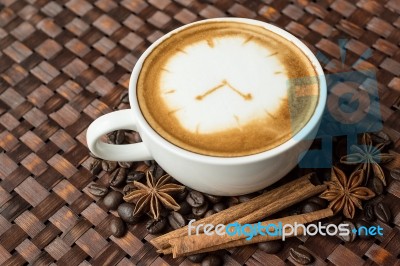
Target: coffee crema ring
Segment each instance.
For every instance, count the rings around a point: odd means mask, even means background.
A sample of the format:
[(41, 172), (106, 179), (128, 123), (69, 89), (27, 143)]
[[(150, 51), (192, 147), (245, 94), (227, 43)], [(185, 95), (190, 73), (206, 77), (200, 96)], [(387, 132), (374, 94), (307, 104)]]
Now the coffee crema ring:
[[(277, 34), (262, 27), (240, 22), (214, 21), (193, 25), (173, 34), (157, 46), (144, 61), (136, 86), (139, 106), (145, 118), (153, 129), (164, 138), (179, 147), (199, 154), (224, 157), (234, 157), (254, 154), (269, 150), (287, 141), (308, 123), (318, 103), (319, 84), (316, 72), (312, 64), (305, 54), (290, 41)], [(307, 81), (298, 83), (303, 79)]]

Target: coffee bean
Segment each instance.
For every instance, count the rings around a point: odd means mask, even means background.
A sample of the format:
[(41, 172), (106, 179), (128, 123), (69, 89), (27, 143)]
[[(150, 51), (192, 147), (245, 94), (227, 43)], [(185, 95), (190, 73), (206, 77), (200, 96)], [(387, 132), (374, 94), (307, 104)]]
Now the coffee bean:
[(205, 201), (205, 199), (202, 193), (196, 191), (192, 191), (190, 192), (189, 192), (186, 198), (186, 200), (189, 204), (190, 206), (195, 207), (199, 207), (203, 205)]
[(107, 134), (107, 142), (113, 144), (115, 144), (116, 134), (117, 131), (114, 131)]
[(138, 132), (134, 132), (133, 135), (133, 142), (136, 143), (142, 142), (142, 140), (139, 133)]
[(308, 202), (306, 203), (302, 206), (301, 213), (308, 213), (320, 210), (323, 208), (321, 206), (316, 204), (312, 202)]
[(135, 205), (134, 204), (123, 202), (125, 203), (121, 203), (118, 207), (118, 213), (121, 219), (126, 222), (132, 224), (136, 223), (139, 221), (140, 221), (141, 216), (139, 215), (133, 215), (134, 209), (135, 209)]
[(113, 217), (110, 223), (110, 230), (113, 236), (118, 237), (118, 238), (123, 236), (126, 232), (126, 224), (122, 221), (123, 220), (117, 217)]
[(231, 207), (236, 205), (240, 203), (239, 200), (239, 198), (237, 197), (228, 197), (227, 203), (229, 208), (230, 207)]
[(246, 195), (241, 195), (243, 196), (239, 196), (239, 202), (242, 203), (250, 201), (252, 199), (250, 197)]
[(126, 181), (129, 182), (139, 181), (143, 179), (145, 177), (145, 173), (141, 171), (130, 171), (127, 175)]
[(125, 162), (118, 162), (118, 165), (123, 168), (127, 168), (128, 169), (132, 167), (133, 163), (134, 162), (127, 162), (123, 161)]
[(370, 222), (373, 222), (376, 218), (375, 212), (374, 209), (374, 205), (371, 203), (366, 203), (363, 209), (364, 219)]
[(123, 194), (126, 195), (136, 190), (137, 188), (132, 184), (134, 183), (128, 183), (130, 184), (125, 185), (123, 189)]
[(179, 204), (180, 205), (180, 209), (177, 211), (181, 214), (184, 215), (188, 214), (192, 212), (192, 207), (185, 201), (184, 201)]
[(262, 242), (257, 244), (258, 248), (263, 251), (270, 254), (275, 254), (282, 250), (283, 246), (283, 242), (280, 240), (276, 240), (274, 241), (270, 241)]
[(183, 201), (186, 199), (188, 192), (188, 190), (186, 189), (183, 190), (177, 193), (175, 197), (178, 202)]
[(125, 138), (125, 131), (123, 130), (119, 130), (116, 132), (115, 143), (116, 144), (122, 144), (124, 142)]
[(195, 216), (200, 217), (204, 216), (208, 209), (208, 204), (209, 206), (208, 202), (205, 201), (204, 204), (198, 207), (194, 207), (192, 208), (192, 212)]
[(186, 225), (186, 221), (185, 220), (181, 214), (177, 212), (171, 212), (171, 213), (168, 217), (169, 224), (170, 224), (173, 229), (178, 229)]
[(115, 131), (113, 132), (111, 132), (107, 134), (107, 143), (114, 144), (115, 144)]
[(307, 202), (314, 203), (320, 206), (322, 207), (320, 208), (326, 208), (328, 204), (327, 200), (323, 199), (319, 197), (312, 197), (308, 199)]
[(90, 170), (93, 175), (96, 175), (100, 173), (102, 169), (102, 164), (101, 160), (96, 159), (91, 163), (90, 168)]
[(103, 203), (107, 209), (108, 208), (109, 210), (113, 210), (117, 209), (118, 205), (122, 203), (123, 201), (123, 194), (117, 191), (111, 190), (103, 199)]
[(88, 186), (88, 190), (92, 195), (101, 197), (105, 196), (108, 192), (108, 188), (102, 185), (95, 183), (93, 183)]
[[(367, 231), (368, 231), (368, 229), (371, 225), (370, 223), (364, 220), (360, 219), (356, 221), (355, 225), (358, 231), (358, 236), (362, 239), (368, 239), (372, 237)], [(362, 228), (360, 230), (360, 227), (364, 227)], [(365, 229), (366, 227), (366, 231)]]
[(216, 266), (223, 265), (223, 261), (222, 260), (219, 256), (213, 255), (207, 255), (202, 261), (201, 266)]
[(197, 254), (191, 255), (187, 257), (190, 261), (195, 263), (199, 263), (204, 259), (207, 254), (205, 253), (199, 253), (201, 254)]
[(120, 96), (120, 103), (129, 104), (129, 94), (127, 93)]
[(110, 186), (117, 187), (119, 187), (125, 184), (126, 178), (126, 172), (127, 172), (126, 168), (118, 168), (112, 172), (109, 178), (109, 182)]
[(356, 228), (355, 226), (352, 222), (348, 221), (345, 221), (340, 224), (346, 226), (346, 229), (350, 230), (350, 231), (348, 235), (339, 235), (339, 233), (338, 232), (338, 237), (344, 241), (347, 242), (353, 242), (356, 238), (356, 232), (354, 232), (352, 231)]
[(146, 223), (146, 227), (147, 231), (151, 234), (156, 234), (161, 232), (165, 228), (167, 224), (167, 220), (165, 217), (161, 217), (161, 218), (157, 220), (153, 219), (151, 219)]
[(148, 169), (146, 170), (149, 172), (153, 175), (153, 178), (155, 176), (156, 168), (157, 167), (155, 163), (156, 162), (152, 163)]
[(205, 218), (210, 216), (216, 213), (214, 210), (208, 210), (205, 214), (204, 216)]
[(399, 180), (400, 182), (400, 168), (395, 168), (391, 170), (390, 173), (391, 177), (396, 180)]
[(156, 180), (160, 178), (164, 174), (164, 170), (157, 164), (152, 164), (154, 165), (151, 165), (149, 169), (147, 170), (151, 172), (153, 176)]
[(374, 207), (375, 214), (377, 218), (381, 221), (385, 223), (389, 223), (392, 217), (391, 211), (387, 204), (383, 202), (378, 202)]
[(370, 179), (367, 185), (367, 187), (371, 188), (377, 195), (381, 195), (383, 193), (384, 187), (383, 183), (382, 182), (379, 178), (375, 177), (374, 177)]
[(114, 144), (122, 144), (124, 142), (125, 138), (125, 132), (122, 130), (117, 130), (119, 131), (114, 131), (110, 133), (107, 134), (108, 142)]
[(155, 175), (154, 175), (156, 179), (158, 179), (165, 174), (165, 172), (161, 166), (157, 165), (155, 172)]
[(204, 194), (204, 195), (210, 202), (214, 204), (220, 202), (222, 198), (221, 196), (217, 196), (208, 194)]
[(111, 172), (115, 170), (117, 166), (117, 162), (113, 161), (110, 161), (104, 160), (102, 162), (102, 169), (107, 172)]
[(215, 212), (219, 212), (226, 209), (227, 207), (225, 203), (220, 202), (220, 203), (215, 204), (213, 207), (213, 209)]
[(311, 263), (314, 261), (314, 257), (306, 250), (299, 247), (294, 247), (296, 248), (290, 248), (289, 254), (292, 259), (297, 263), (301, 264), (302, 265), (306, 265)]

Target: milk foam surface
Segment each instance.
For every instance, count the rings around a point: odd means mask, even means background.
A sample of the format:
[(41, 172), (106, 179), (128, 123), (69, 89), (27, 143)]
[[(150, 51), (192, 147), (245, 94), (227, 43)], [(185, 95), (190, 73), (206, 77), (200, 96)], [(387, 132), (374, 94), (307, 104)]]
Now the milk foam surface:
[(287, 76), (285, 67), (278, 59), (275, 51), (262, 46), (256, 42), (242, 36), (232, 36), (230, 37), (215, 37), (211, 40), (202, 40), (183, 48), (168, 60), (161, 75), (160, 87), (163, 99), (169, 110), (177, 119), (185, 129), (194, 133), (213, 133), (223, 130), (239, 128), (251, 121), (272, 115), (280, 106), (283, 100), (287, 98)]
[[(159, 44), (144, 60), (136, 85), (139, 106), (147, 122), (163, 138), (181, 148), (204, 155), (231, 157), (250, 155), (271, 149), (287, 141), (307, 123), (314, 111), (318, 101), (319, 81), (313, 83), (305, 89), (289, 85), (292, 79), (316, 77), (315, 69), (303, 52), (288, 40), (262, 27), (239, 22), (218, 22), (214, 21), (190, 26), (172, 35)], [(300, 95), (298, 91), (306, 91)]]

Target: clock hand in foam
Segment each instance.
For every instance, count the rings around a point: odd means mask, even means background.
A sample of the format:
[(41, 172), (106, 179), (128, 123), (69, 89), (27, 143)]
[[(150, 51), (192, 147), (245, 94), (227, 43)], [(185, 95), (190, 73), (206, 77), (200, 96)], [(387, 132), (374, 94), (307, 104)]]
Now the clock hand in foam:
[(228, 81), (224, 79), (220, 84), (210, 89), (203, 94), (201, 95), (196, 96), (197, 101), (198, 100), (201, 100), (210, 94), (216, 91), (221, 88), (225, 87), (225, 86), (229, 88), (233, 91), (239, 95), (245, 100), (250, 100), (252, 99), (252, 95), (250, 93), (246, 94), (243, 93), (231, 85)]
[(222, 83), (210, 89), (203, 94), (201, 95), (196, 96), (197, 101), (198, 100), (201, 100), (210, 94), (221, 88), (225, 86), (225, 85), (222, 81)]
[(238, 90), (229, 83), (228, 81), (224, 80), (223, 79), (223, 83), (224, 83), (232, 90), (238, 94), (242, 97), (243, 97), (244, 100), (251, 100), (252, 98), (252, 97), (251, 93), (245, 94)]

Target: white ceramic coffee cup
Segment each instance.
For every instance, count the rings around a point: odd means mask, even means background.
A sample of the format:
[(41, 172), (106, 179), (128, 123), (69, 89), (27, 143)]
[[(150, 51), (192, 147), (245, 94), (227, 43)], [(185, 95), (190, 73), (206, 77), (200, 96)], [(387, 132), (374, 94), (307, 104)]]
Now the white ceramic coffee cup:
[[(87, 141), (90, 151), (95, 155), (106, 160), (121, 161), (138, 161), (154, 159), (168, 173), (180, 182), (196, 190), (210, 194), (227, 196), (250, 193), (261, 189), (277, 181), (293, 169), (298, 162), (300, 155), (309, 148), (318, 128), (325, 107), (327, 94), (326, 84), (322, 68), (313, 53), (299, 40), (289, 33), (275, 26), (261, 21), (239, 18), (219, 18), (200, 21), (180, 27), (160, 38), (149, 47), (138, 60), (132, 72), (129, 85), (129, 97), (131, 109), (117, 111), (101, 116), (90, 125), (87, 132)], [(211, 21), (236, 21), (261, 26), (284, 37), (300, 48), (313, 64), (320, 79), (319, 100), (313, 115), (307, 124), (293, 138), (273, 149), (257, 154), (240, 157), (225, 158), (202, 155), (191, 152), (174, 145), (163, 138), (148, 124), (139, 108), (138, 100), (136, 96), (136, 84), (143, 63), (148, 54), (162, 42), (173, 34), (189, 26), (196, 24), (205, 23)], [(134, 144), (118, 145), (104, 143), (99, 139), (105, 134), (120, 129), (134, 130), (140, 133), (143, 142)]]

